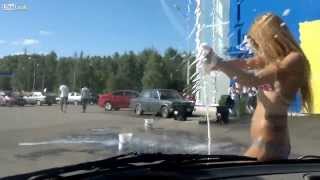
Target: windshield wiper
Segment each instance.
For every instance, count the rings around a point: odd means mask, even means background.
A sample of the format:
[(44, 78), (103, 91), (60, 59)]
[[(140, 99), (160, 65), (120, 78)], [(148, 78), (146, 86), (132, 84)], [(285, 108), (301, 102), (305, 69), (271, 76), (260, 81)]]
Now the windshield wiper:
[(13, 176), (4, 178), (5, 179), (27, 179), (32, 178), (33, 180), (38, 179), (58, 178), (62, 178), (66, 176), (66, 174), (72, 173), (74, 175), (76, 171), (80, 174), (95, 174), (103, 172), (106, 173), (111, 172), (113, 173), (118, 171), (129, 170), (134, 170), (143, 168), (154, 169), (161, 169), (165, 170), (166, 169), (177, 170), (183, 167), (193, 165), (206, 166), (210, 164), (217, 163), (225, 162), (246, 161), (255, 161), (257, 159), (243, 156), (231, 155), (211, 155), (189, 154), (164, 154), (160, 153), (152, 154), (146, 154), (130, 153), (102, 160), (91, 162), (83, 163), (75, 165), (67, 166), (59, 168), (54, 168), (46, 170), (36, 171), (36, 172)]
[(320, 159), (320, 156), (314, 155), (306, 155), (296, 158), (300, 160), (309, 159)]

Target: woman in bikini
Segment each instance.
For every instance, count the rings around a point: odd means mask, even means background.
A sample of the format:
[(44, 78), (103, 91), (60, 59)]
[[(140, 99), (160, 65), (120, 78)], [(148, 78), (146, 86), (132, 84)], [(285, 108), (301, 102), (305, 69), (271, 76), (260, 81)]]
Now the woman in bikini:
[(290, 31), (281, 18), (271, 13), (268, 13), (256, 19), (251, 28), (248, 35), (249, 43), (254, 52), (255, 56), (247, 61), (240, 60), (224, 61), (219, 57), (207, 46), (201, 47), (207, 50), (205, 66), (207, 70), (220, 70), (230, 77), (237, 76), (240, 84), (252, 87), (259, 87), (257, 98), (257, 105), (251, 121), (251, 127), (250, 131), (252, 140), (252, 144), (245, 153), (246, 156), (255, 157), (260, 161), (283, 159), (287, 159), (290, 153), (290, 141), (287, 120), (288, 107), (295, 96), (298, 92), (302, 95), (303, 106), (306, 111), (312, 112), (312, 98), (310, 82), (310, 66), (308, 61), (302, 50), (294, 39)]

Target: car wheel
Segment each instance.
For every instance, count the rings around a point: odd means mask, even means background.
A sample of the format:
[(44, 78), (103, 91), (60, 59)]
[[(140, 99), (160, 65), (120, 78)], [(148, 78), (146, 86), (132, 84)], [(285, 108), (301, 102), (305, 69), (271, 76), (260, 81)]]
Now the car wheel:
[(162, 119), (163, 118), (168, 118), (169, 116), (169, 110), (167, 106), (163, 106), (160, 111)]
[(143, 110), (141, 104), (137, 104), (135, 108), (135, 114), (138, 115), (143, 115)]
[(105, 105), (105, 111), (111, 111), (112, 110), (112, 106), (110, 102), (106, 102)]
[(6, 106), (11, 107), (11, 103), (10, 102), (6, 102)]
[(179, 116), (175, 117), (175, 120), (182, 121), (186, 121), (187, 119), (187, 117), (182, 115), (177, 115)]

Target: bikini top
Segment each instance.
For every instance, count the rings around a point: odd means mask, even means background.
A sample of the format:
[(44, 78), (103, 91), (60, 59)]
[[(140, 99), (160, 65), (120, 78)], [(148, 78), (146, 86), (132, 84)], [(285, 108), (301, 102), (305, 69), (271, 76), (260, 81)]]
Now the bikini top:
[[(263, 93), (260, 91), (266, 91), (268, 92), (275, 91), (275, 88), (270, 84), (262, 84), (264, 85), (259, 85), (258, 87), (258, 91), (257, 96), (260, 97), (261, 97), (261, 93)], [(288, 106), (290, 106), (290, 105), (292, 101), (292, 100), (284, 96), (280, 93), (279, 92), (280, 96), (280, 98), (279, 96), (281, 102)]]

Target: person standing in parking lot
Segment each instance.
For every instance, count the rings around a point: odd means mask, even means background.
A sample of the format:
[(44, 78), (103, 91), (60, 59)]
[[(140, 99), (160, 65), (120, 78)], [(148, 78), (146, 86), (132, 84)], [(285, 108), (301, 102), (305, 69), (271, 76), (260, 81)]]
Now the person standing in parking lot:
[(68, 99), (69, 90), (68, 86), (64, 85), (62, 85), (59, 87), (60, 95), (60, 108), (61, 112), (66, 112), (67, 107), (67, 103)]
[(82, 112), (84, 113), (86, 112), (86, 108), (89, 101), (89, 90), (85, 85), (81, 90), (81, 96)]

